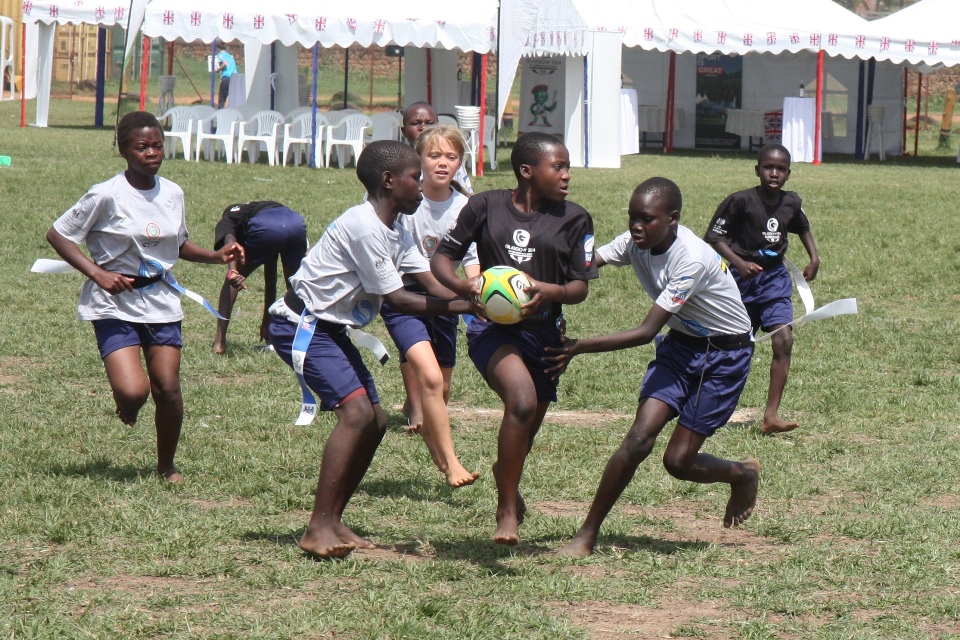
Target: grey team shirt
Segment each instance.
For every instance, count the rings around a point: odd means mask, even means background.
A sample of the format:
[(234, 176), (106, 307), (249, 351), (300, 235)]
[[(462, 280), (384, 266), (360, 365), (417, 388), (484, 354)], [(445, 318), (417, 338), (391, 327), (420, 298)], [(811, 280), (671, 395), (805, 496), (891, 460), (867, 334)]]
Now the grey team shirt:
[[(410, 235), (399, 224), (389, 228), (380, 221), (370, 203), (364, 203), (348, 210), (328, 226), (318, 243), (308, 252), (299, 269), (291, 278), (292, 287), (310, 312), (321, 320), (359, 328), (369, 323), (379, 312), (383, 296), (402, 288), (402, 275), (429, 271), (429, 263), (413, 243)], [(289, 310), (280, 302), (270, 309), (273, 314), (290, 317)]]
[[(452, 189), (449, 199), (442, 202), (436, 202), (424, 197), (418, 210), (413, 215), (401, 215), (396, 222), (411, 234), (412, 239), (426, 259), (430, 260), (435, 252), (441, 240), (455, 225), (461, 210), (468, 201), (468, 197)], [(478, 264), (476, 246), (472, 243), (462, 262), (465, 266)], [(406, 277), (405, 284), (411, 284)]]
[[(177, 184), (158, 176), (153, 189), (142, 191), (132, 187), (122, 173), (109, 180), (93, 186), (75, 205), (54, 222), (53, 228), (65, 238), (77, 244), (86, 244), (91, 260), (107, 271), (133, 276), (153, 277), (173, 268), (179, 257), (179, 248), (188, 238), (184, 215), (184, 193)], [(112, 295), (88, 278), (82, 286), (78, 308), (78, 319), (83, 320), (116, 319), (141, 323), (162, 323), (182, 320), (183, 314), (178, 293), (164, 282), (156, 282), (146, 287)]]
[(750, 320), (741, 300), (737, 285), (720, 257), (713, 248), (684, 226), (678, 226), (676, 242), (660, 256), (638, 248), (627, 231), (598, 249), (598, 254), (606, 264), (616, 266), (632, 265), (641, 285), (658, 306), (673, 314), (667, 324), (669, 328), (692, 336), (740, 335), (751, 331)]

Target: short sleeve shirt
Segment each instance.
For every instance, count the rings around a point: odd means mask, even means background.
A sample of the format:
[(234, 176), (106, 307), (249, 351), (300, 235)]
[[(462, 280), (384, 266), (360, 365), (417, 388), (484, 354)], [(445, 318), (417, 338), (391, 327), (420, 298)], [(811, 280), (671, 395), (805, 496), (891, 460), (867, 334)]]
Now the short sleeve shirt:
[(709, 243), (726, 242), (736, 255), (746, 260), (755, 262), (774, 255), (781, 257), (786, 253), (788, 242), (787, 233), (801, 234), (810, 230), (809, 222), (802, 208), (802, 201), (794, 191), (780, 191), (778, 204), (771, 206), (763, 202), (760, 195), (760, 187), (756, 187), (731, 194), (720, 204), (711, 221), (704, 239)]
[[(72, 207), (53, 223), (53, 228), (67, 239), (77, 244), (86, 244), (91, 260), (105, 270), (130, 276), (153, 277), (173, 268), (179, 256), (179, 249), (188, 237), (184, 213), (184, 193), (177, 184), (158, 176), (153, 189), (142, 191), (132, 187), (122, 173), (107, 181), (95, 185)], [(112, 295), (88, 279), (82, 286), (78, 309), (79, 320), (119, 319), (131, 322), (148, 323), (176, 322), (183, 318), (179, 295), (165, 282), (157, 282), (145, 287)]]
[(686, 227), (678, 226), (677, 238), (667, 251), (659, 255), (637, 248), (628, 231), (598, 249), (598, 254), (606, 264), (617, 266), (631, 265), (644, 289), (657, 305), (672, 314), (667, 324), (670, 328), (689, 335), (704, 337), (723, 335), (740, 335), (751, 331), (751, 324), (733, 276), (715, 250)]
[(369, 323), (379, 313), (383, 296), (402, 288), (402, 274), (429, 271), (429, 264), (414, 244), (410, 235), (399, 224), (389, 228), (380, 221), (371, 203), (364, 203), (348, 210), (330, 224), (316, 245), (308, 252), (299, 269), (291, 278), (292, 287), (310, 312), (321, 320), (359, 328)]
[[(543, 282), (561, 285), (574, 280), (589, 280), (597, 277), (596, 265), (593, 257), (594, 245), (593, 221), (589, 213), (577, 204), (568, 201), (552, 202), (545, 210), (526, 213), (520, 212), (513, 204), (511, 190), (494, 190), (473, 195), (462, 210), (456, 224), (440, 243), (437, 252), (453, 260), (460, 260), (465, 256), (471, 243), (476, 243), (478, 257), (482, 270), (494, 266), (511, 266)], [(547, 313), (557, 316), (562, 310), (562, 305), (556, 303)]]
[(216, 56), (218, 69), (221, 63), (226, 63), (226, 66), (221, 73), (222, 78), (228, 78), (237, 73), (238, 69), (234, 57), (229, 53), (225, 51), (219, 51)]
[[(436, 202), (424, 197), (418, 210), (410, 215), (401, 215), (396, 223), (407, 230), (420, 251), (428, 261), (432, 258), (441, 240), (455, 224), (462, 209), (468, 201), (467, 197), (453, 189), (450, 197), (442, 202)], [(463, 260), (464, 264), (470, 265), (478, 262), (475, 245), (471, 245)]]

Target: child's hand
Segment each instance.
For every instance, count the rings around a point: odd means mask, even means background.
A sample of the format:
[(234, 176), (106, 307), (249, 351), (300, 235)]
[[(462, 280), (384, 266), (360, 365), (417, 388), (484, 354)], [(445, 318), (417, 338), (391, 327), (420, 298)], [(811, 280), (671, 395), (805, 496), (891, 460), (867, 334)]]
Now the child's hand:
[(577, 353), (577, 348), (578, 340), (569, 338), (564, 335), (561, 339), (561, 347), (545, 347), (545, 351), (550, 355), (544, 356), (544, 360), (555, 363), (555, 365), (546, 369), (545, 372), (555, 380), (565, 372), (571, 360)]
[(245, 284), (245, 279), (236, 269), (227, 270), (226, 279), (232, 287), (239, 290), (244, 290), (248, 288)]
[(223, 246), (217, 253), (221, 263), (226, 264), (235, 261), (242, 265), (245, 261), (245, 252), (243, 246), (238, 243), (234, 242)]
[(132, 279), (120, 274), (100, 269), (98, 273), (92, 278), (97, 285), (112, 295), (115, 295), (122, 292), (134, 290)]
[(806, 281), (810, 281), (814, 280), (818, 272), (819, 268), (819, 260), (813, 260), (803, 269), (802, 273)]
[(750, 280), (764, 270), (757, 263), (740, 260), (740, 264), (734, 265), (736, 268), (742, 280)]
[(464, 280), (464, 288), (466, 292), (465, 298), (472, 304), (474, 310), (473, 314), (482, 318), (488, 321), (486, 314), (485, 307), (480, 301), (480, 283), (481, 277), (478, 275)]
[(530, 286), (524, 288), (524, 292), (530, 297), (529, 301), (521, 305), (522, 312), (521, 317), (526, 318), (536, 314), (539, 306), (544, 301), (541, 284), (528, 275), (526, 276), (530, 283)]

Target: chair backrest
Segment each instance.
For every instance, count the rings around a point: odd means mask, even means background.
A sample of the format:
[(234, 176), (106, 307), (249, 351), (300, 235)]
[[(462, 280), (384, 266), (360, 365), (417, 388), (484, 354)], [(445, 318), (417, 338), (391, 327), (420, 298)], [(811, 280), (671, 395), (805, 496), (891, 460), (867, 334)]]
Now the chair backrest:
[(192, 107), (182, 106), (173, 107), (157, 118), (162, 122), (169, 118), (170, 120), (170, 127), (169, 131), (174, 132), (181, 132), (189, 130), (190, 120), (194, 118)]
[(330, 129), (331, 133), (335, 139), (344, 140), (362, 140), (365, 129), (373, 126), (371, 119), (363, 114), (352, 114), (344, 117), (335, 125), (331, 125)]
[(210, 119), (216, 111), (216, 109), (208, 105), (202, 104), (190, 106), (194, 120), (199, 120)]
[(442, 115), (438, 115), (438, 124), (454, 126), (458, 126), (458, 121), (454, 117), (444, 114), (440, 114)]
[(484, 115), (484, 144), (496, 144), (496, 119), (491, 115)]
[(285, 122), (282, 114), (276, 111), (264, 110), (256, 113), (245, 121), (251, 126), (250, 128), (255, 129), (255, 135), (261, 136), (270, 135), (275, 131), (275, 125), (281, 125)]
[(233, 122), (243, 122), (243, 115), (239, 110), (226, 108), (218, 110), (214, 113), (213, 118), (216, 123), (216, 135), (224, 135), (230, 133)]
[(331, 110), (323, 113), (332, 127), (339, 123), (339, 121), (347, 115), (350, 114), (343, 110)]
[(381, 140), (398, 140), (400, 131), (401, 121), (396, 118), (397, 112), (379, 112), (370, 116), (373, 130), (370, 136), (370, 141)]
[(300, 107), (296, 107), (285, 115), (284, 118), (285, 123), (292, 123), (299, 116), (305, 113), (311, 113), (312, 108), (308, 106), (304, 106)]
[(236, 108), (242, 115), (243, 121), (248, 121), (257, 113), (266, 109), (254, 103), (247, 102), (243, 104), (236, 107)]

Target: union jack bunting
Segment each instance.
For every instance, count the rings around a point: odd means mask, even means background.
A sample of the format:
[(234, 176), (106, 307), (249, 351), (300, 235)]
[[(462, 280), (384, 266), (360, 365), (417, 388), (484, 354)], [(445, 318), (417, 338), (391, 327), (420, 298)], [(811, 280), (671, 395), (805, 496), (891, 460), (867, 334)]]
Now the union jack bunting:
[(490, 27), (490, 41), (492, 42), (496, 41), (496, 30), (494, 27)]
[(777, 40), (777, 36), (776, 32), (769, 32), (768, 31), (766, 40), (768, 45), (772, 45), (776, 44)]
[(228, 29), (232, 29), (234, 24), (234, 19), (233, 14), (227, 13), (222, 15), (222, 24), (224, 28)]
[(22, 9), (24, 14), (26, 15), (30, 15), (32, 10), (32, 2), (29, 0), (25, 0), (23, 3)]
[(753, 44), (753, 34), (749, 33), (745, 33), (743, 36), (743, 44), (746, 46), (752, 46)]
[(811, 46), (815, 46), (819, 47), (821, 40), (821, 35), (818, 33), (811, 33), (809, 40)]
[(54, 18), (58, 17), (59, 13), (59, 10), (57, 5), (51, 5), (49, 9), (49, 13), (50, 17)]
[(315, 31), (325, 31), (326, 25), (326, 18), (321, 16), (316, 18), (315, 23)]
[(725, 31), (718, 31), (717, 34), (717, 44), (725, 44), (726, 39), (726, 35), (727, 35)]
[(703, 34), (702, 30), (695, 30), (693, 33), (693, 38), (694, 42), (702, 42)]
[(105, 8), (102, 6), (97, 6), (95, 9), (95, 18), (100, 19), (104, 18), (105, 14)]
[(907, 39), (904, 44), (904, 47), (905, 51), (909, 52), (913, 52), (915, 49), (915, 41), (912, 39)]
[(294, 24), (298, 19), (298, 15), (296, 14), (285, 14), (288, 20), (288, 24)]
[(84, 1), (82, 0), (74, 0), (74, 6), (77, 7), (82, 7), (84, 3)]
[(830, 33), (828, 37), (828, 40), (829, 46), (837, 46), (839, 37), (838, 36), (838, 35), (834, 33)]
[(348, 18), (346, 22), (347, 26), (351, 31), (355, 31), (357, 27), (357, 20), (353, 18)]
[(679, 30), (676, 28), (672, 28), (668, 30), (668, 39), (671, 40), (676, 40), (678, 36)]
[(793, 44), (799, 44), (800, 40), (800, 37), (798, 33), (794, 32), (790, 34), (790, 43)]
[(928, 52), (933, 55), (937, 54), (938, 50), (938, 43), (935, 41), (930, 41), (928, 45)]
[(855, 44), (856, 48), (864, 48), (865, 46), (865, 36), (859, 34), (856, 38)]
[(254, 23), (253, 21), (254, 28), (259, 30), (264, 28), (265, 20), (264, 16), (261, 14), (256, 14), (254, 18)]
[(194, 26), (199, 26), (201, 23), (201, 14), (198, 10), (191, 13), (191, 24)]
[(649, 41), (653, 40), (653, 29), (651, 28), (645, 28), (643, 32), (644, 40)]
[(890, 37), (881, 37), (880, 42), (880, 50), (885, 51), (889, 50), (890, 44)]
[(163, 22), (165, 25), (169, 25), (173, 24), (174, 15), (173, 11), (169, 10), (165, 10), (163, 13)]
[(115, 19), (118, 23), (123, 20), (125, 11), (125, 7), (120, 6), (115, 7), (114, 16), (115, 14)]
[[(374, 32), (380, 34), (384, 33), (385, 25), (385, 21), (382, 19), (377, 19), (374, 24)], [(439, 25), (439, 20), (438, 23)]]

